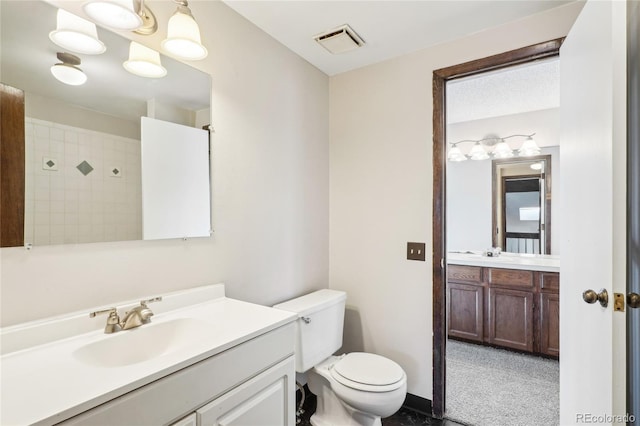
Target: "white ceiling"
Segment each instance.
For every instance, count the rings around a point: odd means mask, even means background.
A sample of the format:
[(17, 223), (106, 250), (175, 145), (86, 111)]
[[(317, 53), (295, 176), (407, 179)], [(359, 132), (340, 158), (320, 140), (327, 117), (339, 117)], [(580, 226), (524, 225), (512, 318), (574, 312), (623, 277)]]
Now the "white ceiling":
[(447, 82), (447, 122), (450, 124), (548, 109), (559, 108), (560, 104), (560, 62), (558, 57), (529, 63)]
[[(222, 0), (230, 7), (323, 72), (330, 76), (399, 56), (477, 32), (566, 4), (571, 1), (547, 0), (498, 0), (442, 1), (420, 0), (409, 1), (395, 0), (359, 0), (339, 1), (317, 0), (252, 0)], [(362, 48), (333, 56), (316, 42), (312, 37), (348, 23), (366, 43)]]

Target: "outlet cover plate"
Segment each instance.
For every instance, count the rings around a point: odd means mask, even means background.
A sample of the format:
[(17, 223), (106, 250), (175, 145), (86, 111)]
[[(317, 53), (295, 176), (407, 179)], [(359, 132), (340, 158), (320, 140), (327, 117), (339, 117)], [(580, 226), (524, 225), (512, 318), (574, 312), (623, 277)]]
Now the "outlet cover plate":
[(425, 243), (413, 242), (407, 242), (407, 260), (425, 261)]

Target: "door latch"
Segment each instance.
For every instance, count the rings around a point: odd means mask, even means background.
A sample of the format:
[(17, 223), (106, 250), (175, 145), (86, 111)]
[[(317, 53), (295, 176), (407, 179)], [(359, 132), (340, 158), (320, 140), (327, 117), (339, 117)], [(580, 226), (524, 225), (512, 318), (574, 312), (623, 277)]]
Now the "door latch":
[(620, 293), (614, 293), (614, 311), (623, 312), (624, 312), (625, 308), (625, 298), (624, 294)]

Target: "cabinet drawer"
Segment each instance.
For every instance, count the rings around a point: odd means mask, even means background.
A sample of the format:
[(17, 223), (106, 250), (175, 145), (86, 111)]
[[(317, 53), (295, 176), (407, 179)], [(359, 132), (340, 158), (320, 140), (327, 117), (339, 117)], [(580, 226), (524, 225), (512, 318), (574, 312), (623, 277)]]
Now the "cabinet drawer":
[(513, 287), (524, 288), (533, 288), (533, 272), (531, 271), (508, 269), (488, 268), (488, 281), (490, 285), (496, 285)]
[(555, 292), (555, 293), (559, 292), (559, 274), (555, 273), (543, 272), (542, 271), (540, 281), (540, 286), (541, 290), (545, 290), (545, 292)]
[(447, 270), (448, 280), (453, 281), (482, 282), (482, 268), (478, 267), (471, 266), (453, 265), (448, 265)]

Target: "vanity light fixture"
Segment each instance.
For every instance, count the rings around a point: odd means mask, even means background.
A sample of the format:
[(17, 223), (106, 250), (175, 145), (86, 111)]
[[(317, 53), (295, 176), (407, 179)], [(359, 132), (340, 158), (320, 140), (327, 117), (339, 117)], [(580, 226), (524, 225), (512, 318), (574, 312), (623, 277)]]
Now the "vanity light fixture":
[[(533, 138), (534, 134), (528, 135), (523, 135), (517, 134), (504, 137), (491, 136), (478, 140), (464, 140), (452, 143), (447, 156), (448, 161), (457, 162), (464, 161), (468, 159), (477, 160), (482, 160), (492, 158), (500, 159), (514, 157), (516, 154), (521, 157), (526, 157), (540, 154), (541, 150)], [(520, 149), (516, 150), (512, 149), (505, 140), (515, 137), (526, 138)], [(465, 143), (475, 143), (469, 152), (466, 156), (457, 145)]]
[(161, 44), (162, 48), (167, 52), (181, 59), (188, 60), (197, 60), (204, 59), (208, 54), (207, 49), (202, 45), (199, 27), (194, 18), (186, 0), (174, 0), (178, 5), (176, 12), (171, 17), (168, 22), (167, 37)]
[(50, 32), (49, 37), (51, 41), (64, 49), (83, 54), (100, 54), (105, 52), (106, 48), (103, 42), (99, 40), (97, 33), (96, 25), (91, 22), (66, 11), (62, 9), (58, 9), (56, 30)]
[(157, 22), (153, 13), (145, 5), (143, 0), (89, 0), (83, 6), (84, 12), (96, 22), (110, 28), (121, 30), (129, 30), (144, 35), (150, 35), (156, 32), (157, 28)]
[(131, 73), (142, 77), (151, 78), (159, 78), (163, 77), (167, 74), (167, 70), (161, 65), (160, 54), (156, 51), (134, 41), (133, 40), (130, 44), (128, 60), (123, 63), (124, 68)]
[(541, 150), (531, 136), (529, 135), (521, 147), (519, 151), (519, 156), (532, 156), (540, 154)]
[(65, 52), (57, 52), (57, 58), (63, 62), (55, 64), (51, 68), (51, 72), (55, 78), (65, 84), (76, 86), (84, 84), (87, 80), (87, 77), (82, 70), (78, 67), (81, 63), (80, 58), (75, 55)]

